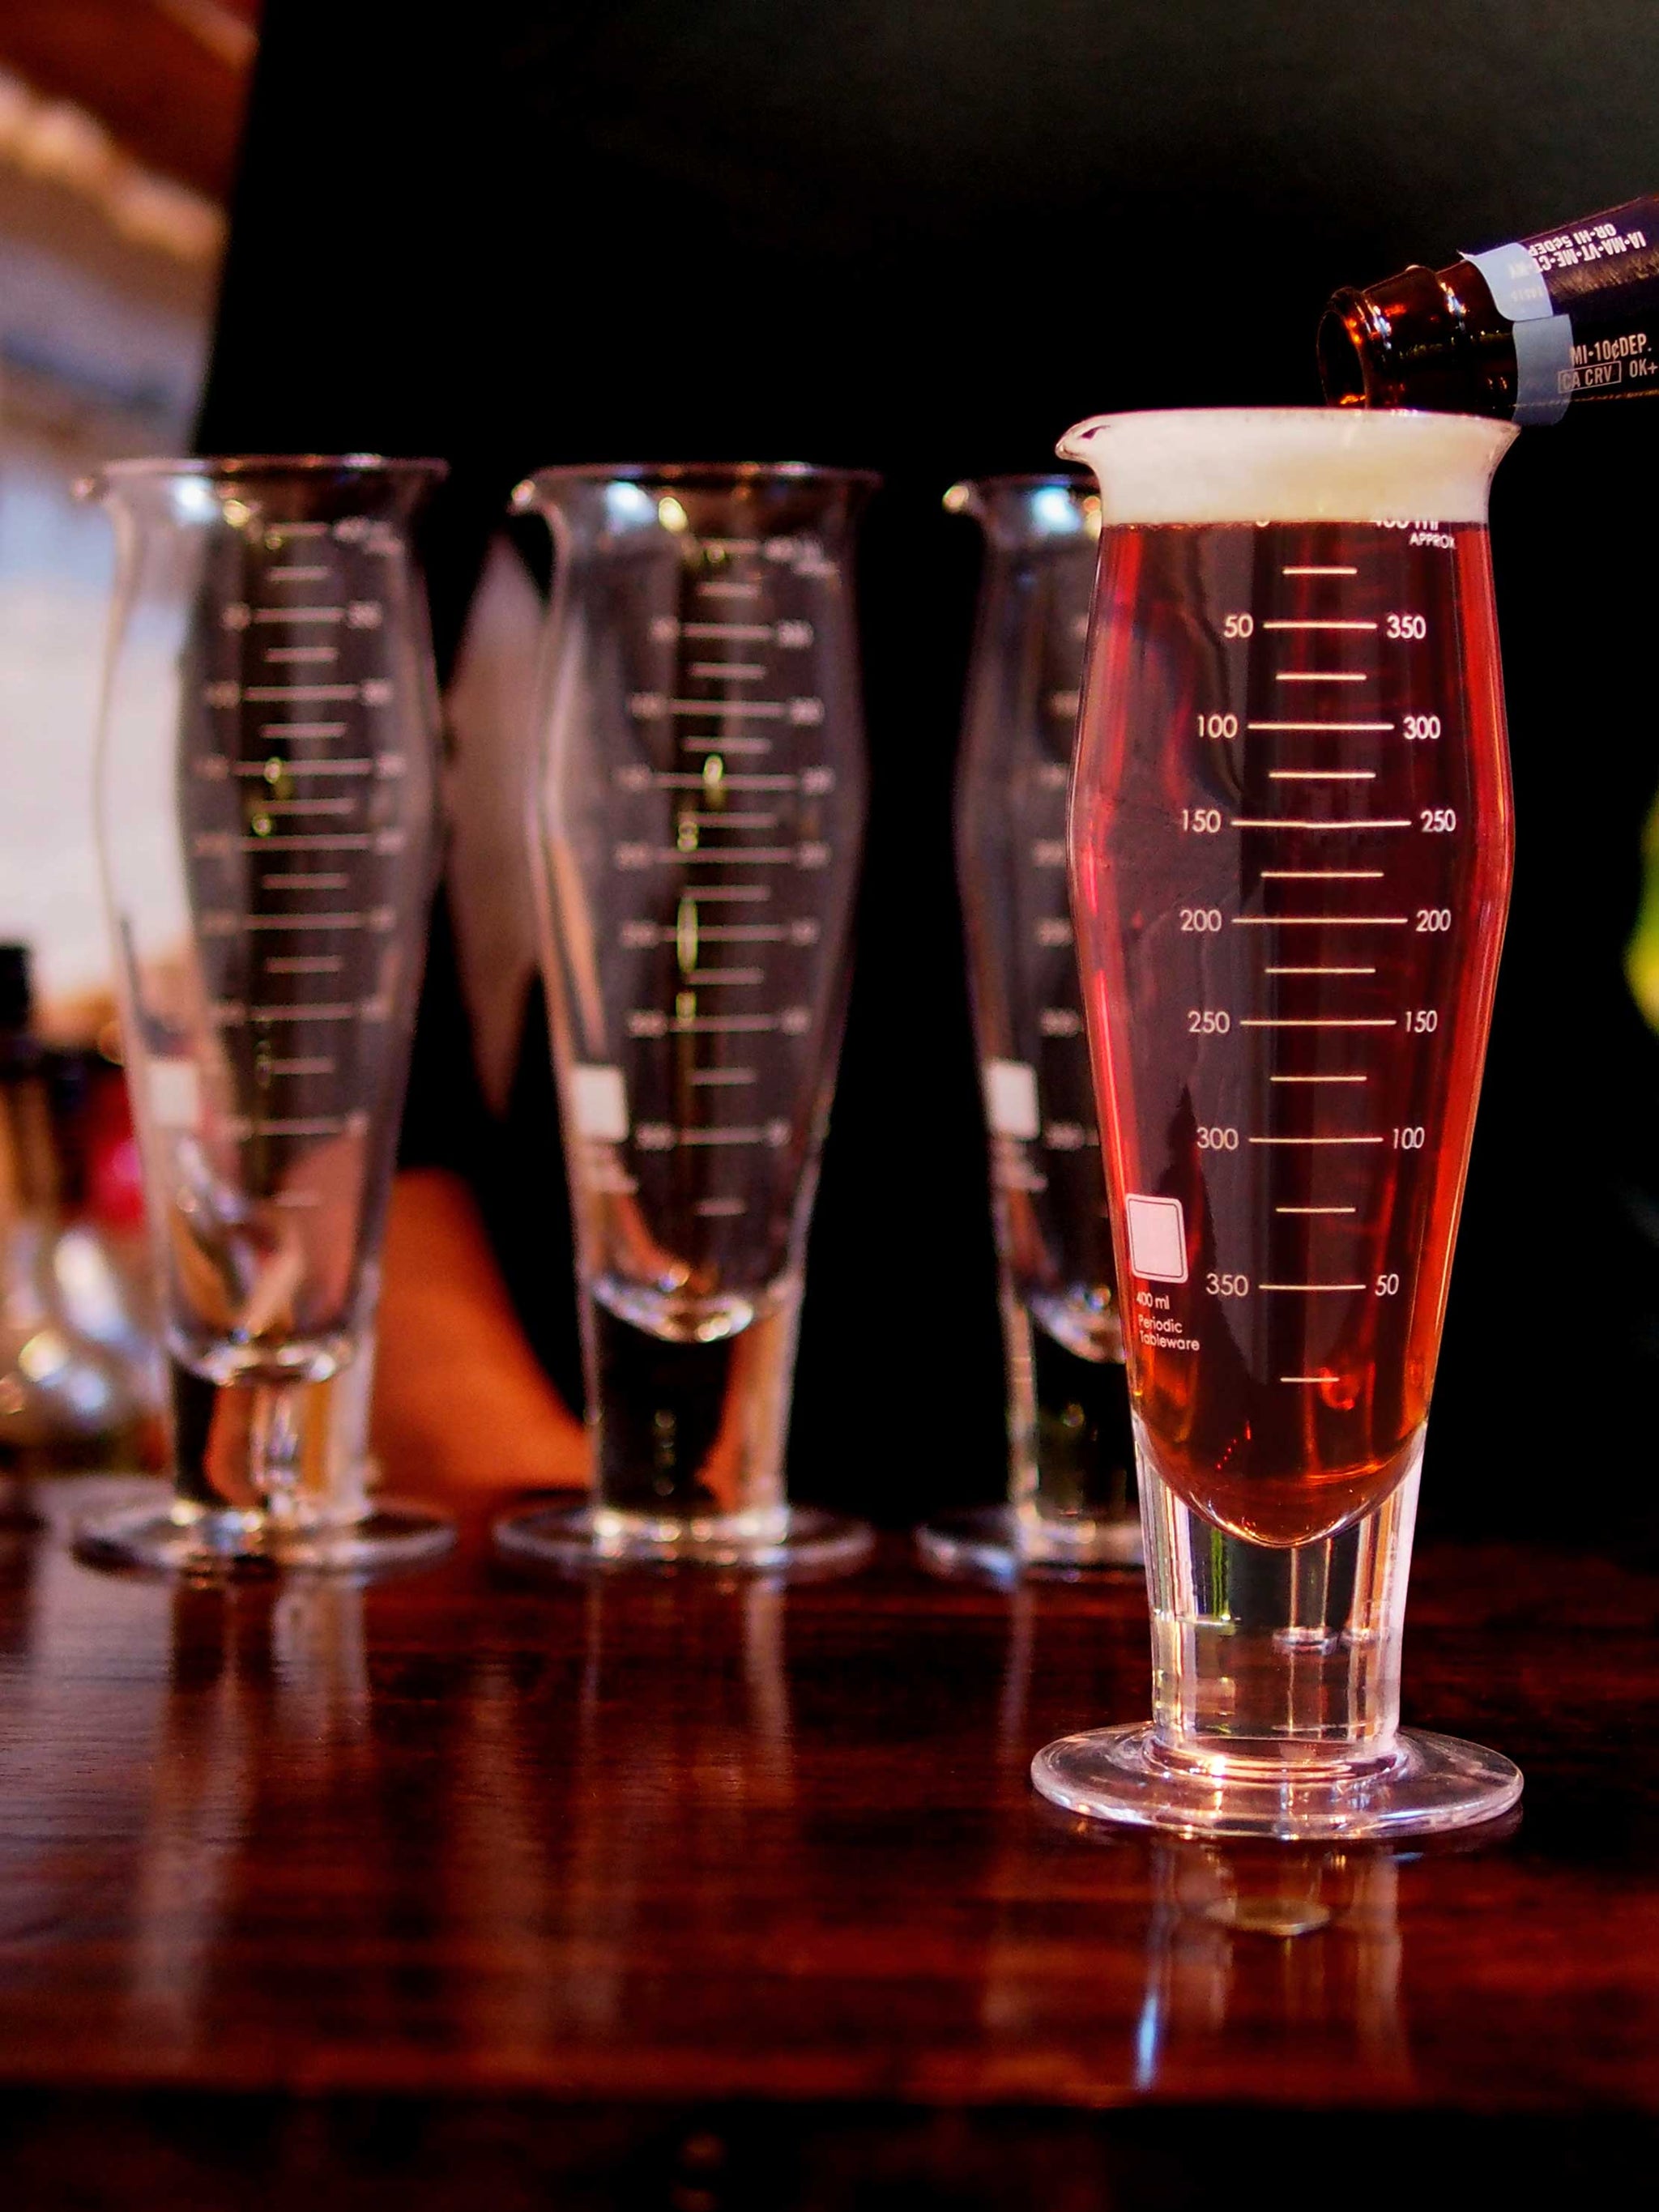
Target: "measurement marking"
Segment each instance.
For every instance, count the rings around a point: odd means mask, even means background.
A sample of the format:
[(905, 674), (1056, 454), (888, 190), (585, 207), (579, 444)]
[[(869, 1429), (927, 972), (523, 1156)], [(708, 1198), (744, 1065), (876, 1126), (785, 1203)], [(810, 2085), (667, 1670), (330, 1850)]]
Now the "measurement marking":
[(738, 1145), (747, 1146), (759, 1144), (764, 1140), (765, 1132), (761, 1127), (727, 1128), (680, 1128), (678, 1139), (681, 1145)]
[(700, 581), (694, 587), (700, 596), (720, 599), (752, 599), (760, 596), (762, 586), (755, 582), (717, 581)]
[(1367, 1286), (1364, 1281), (1357, 1282), (1317, 1283), (1260, 1283), (1257, 1286), (1260, 1291), (1301, 1293), (1364, 1291)]
[[(288, 916), (252, 916), (246, 919), (246, 927), (252, 931), (351, 930), (364, 927), (365, 918), (360, 912)], [(337, 886), (345, 884), (345, 877), (323, 878), (266, 878), (266, 883), (291, 887), (293, 884), (325, 884)]]
[(249, 914), (247, 929), (361, 929), (362, 920), (361, 914)]
[(1358, 1210), (1353, 1206), (1328, 1205), (1324, 1206), (1275, 1206), (1275, 1213), (1289, 1215), (1352, 1215)]
[(798, 856), (794, 846), (747, 848), (737, 844), (683, 852), (677, 848), (662, 849), (658, 855), (659, 861), (685, 865), (732, 863), (738, 865), (794, 865)]
[[(682, 822), (701, 827), (760, 828), (775, 828), (779, 817), (775, 813), (698, 812), (684, 814), (679, 817)], [(701, 777), (689, 780), (702, 786)]]
[[(698, 933), (699, 941), (724, 942), (782, 942), (789, 933), (785, 925), (747, 925), (708, 926), (700, 924)], [(701, 892), (699, 897), (708, 895)]]
[(327, 738), (343, 735), (349, 726), (343, 721), (331, 722), (280, 722), (261, 724), (259, 732), (260, 737), (269, 739)]
[(278, 647), (267, 648), (264, 656), (268, 662), (274, 664), (324, 663), (336, 661), (338, 657), (337, 648), (331, 646)]
[(272, 974), (330, 974), (340, 972), (344, 964), (342, 956), (275, 956), (266, 959), (264, 964), (266, 972)]
[(1369, 976), (1377, 973), (1374, 966), (1353, 965), (1268, 965), (1264, 971), (1267, 975), (1326, 975)]
[(1354, 576), (1358, 573), (1356, 566), (1303, 564), (1281, 567), (1281, 574), (1286, 576)]
[(337, 1062), (332, 1057), (318, 1057), (269, 1060), (264, 1064), (269, 1073), (279, 1075), (300, 1075), (331, 1074), (337, 1071)]
[(351, 881), (346, 873), (283, 873), (267, 874), (260, 878), (260, 889), (264, 890), (338, 890), (347, 888)]
[(253, 686), (246, 689), (243, 695), (246, 701), (252, 702), (274, 702), (281, 701), (357, 701), (361, 688), (356, 684), (331, 685)]
[(694, 662), (690, 665), (690, 672), (695, 677), (726, 680), (730, 679), (744, 680), (762, 678), (767, 672), (763, 664), (748, 664), (729, 661)]
[(1368, 870), (1265, 869), (1261, 872), (1262, 880), (1377, 880), (1383, 878), (1385, 872), (1380, 869)]
[(1291, 830), (1319, 832), (1411, 828), (1410, 817), (1346, 817), (1319, 819), (1292, 817), (1232, 817), (1231, 827), (1253, 830)]
[(774, 635), (773, 624), (768, 623), (754, 624), (687, 622), (682, 625), (682, 635), (687, 637), (720, 639), (748, 641), (769, 641)]
[(1364, 770), (1330, 771), (1301, 770), (1269, 771), (1269, 780), (1309, 781), (1322, 781), (1353, 782), (1376, 780), (1377, 771)]
[(757, 1079), (755, 1071), (748, 1069), (708, 1069), (691, 1071), (690, 1082), (695, 1086), (736, 1086), (753, 1084)]
[(275, 850), (322, 850), (364, 851), (369, 848), (373, 841), (368, 833), (350, 833), (344, 835), (301, 835), (290, 836), (260, 837), (250, 836), (239, 841), (239, 848), (246, 852), (257, 852)]
[(1332, 1373), (1322, 1373), (1317, 1375), (1297, 1375), (1282, 1376), (1278, 1379), (1281, 1384), (1305, 1384), (1320, 1385), (1341, 1379)]
[[(800, 778), (793, 775), (745, 775), (740, 774), (722, 775), (720, 787), (731, 790), (793, 790), (798, 787)], [(653, 787), (660, 788), (695, 789), (705, 793), (710, 787), (703, 773), (658, 773), (652, 777)]]
[(306, 622), (317, 622), (337, 624), (344, 620), (344, 610), (342, 606), (296, 607), (256, 608), (252, 617), (255, 624), (270, 623), (289, 624)]
[[(287, 776), (358, 776), (372, 774), (374, 763), (370, 758), (333, 761), (281, 763), (281, 772)], [(243, 763), (237, 765), (236, 775), (241, 778), (266, 779), (268, 771), (268, 763)]]
[(326, 1136), (340, 1133), (347, 1125), (343, 1117), (321, 1117), (307, 1119), (256, 1120), (249, 1125), (252, 1134), (271, 1136)]
[(254, 1018), (270, 1022), (330, 1022), (356, 1019), (357, 1011), (355, 1005), (347, 1001), (307, 1007), (303, 1006), (254, 1006), (250, 1010)]
[(1409, 918), (1406, 916), (1371, 916), (1339, 915), (1332, 915), (1235, 916), (1231, 918), (1235, 926), (1290, 927), (1304, 926), (1343, 926), (1363, 927), (1407, 926)]
[(681, 750), (692, 753), (720, 753), (723, 755), (763, 755), (772, 750), (772, 741), (768, 738), (726, 736), (708, 738), (687, 738), (681, 740)]
[(694, 1211), (699, 1217), (714, 1218), (733, 1218), (743, 1214), (747, 1209), (747, 1201), (738, 1198), (710, 1198), (696, 1201)]
[(1305, 1136), (1250, 1136), (1248, 1140), (1250, 1144), (1265, 1146), (1278, 1145), (1318, 1146), (1325, 1146), (1381, 1145), (1385, 1141), (1382, 1135), (1358, 1134), (1334, 1136), (1316, 1135)]
[(786, 711), (782, 703), (772, 702), (739, 702), (734, 701), (675, 699), (669, 702), (671, 712), (679, 715), (709, 714), (732, 717), (781, 719)]
[(696, 969), (690, 971), (686, 981), (696, 985), (714, 984), (751, 985), (763, 981), (765, 972), (762, 968), (714, 969)]
[(1375, 632), (1379, 626), (1375, 620), (1351, 619), (1319, 619), (1297, 618), (1267, 620), (1261, 625), (1264, 631), (1331, 631)]
[(1362, 672), (1275, 672), (1274, 680), (1282, 683), (1324, 683), (1359, 684), (1369, 680), (1368, 673)]
[(1295, 1028), (1373, 1029), (1396, 1026), (1396, 1018), (1242, 1018), (1240, 1027), (1260, 1028), (1291, 1027)]
[(313, 538), (327, 535), (330, 526), (324, 522), (300, 522), (273, 523), (268, 526), (268, 538)]
[(680, 1017), (673, 1018), (668, 1024), (669, 1032), (676, 1034), (704, 1033), (711, 1034), (770, 1032), (781, 1027), (781, 1017), (763, 1015)]
[(349, 798), (324, 799), (271, 799), (264, 802), (263, 811), (271, 816), (313, 817), (339, 817), (351, 814), (356, 811), (356, 802)]
[(1276, 1084), (1332, 1084), (1364, 1085), (1369, 1081), (1368, 1075), (1361, 1073), (1303, 1074), (1276, 1074), (1270, 1075), (1270, 1082)]
[(1248, 732), (1271, 733), (1389, 733), (1397, 726), (1391, 720), (1248, 720), (1245, 726)]

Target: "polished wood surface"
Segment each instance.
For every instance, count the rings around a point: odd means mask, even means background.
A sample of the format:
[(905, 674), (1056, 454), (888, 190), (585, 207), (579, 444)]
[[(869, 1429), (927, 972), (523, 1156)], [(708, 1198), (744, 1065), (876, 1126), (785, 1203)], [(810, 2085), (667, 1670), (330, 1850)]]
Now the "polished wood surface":
[[(490, 1562), (477, 1503), (445, 1566), (365, 1589), (315, 1582), (216, 1591), (97, 1574), (70, 1556), (68, 1523), (108, 1488), (68, 1482), (44, 1495), (48, 1525), (0, 1536), (0, 2168), (89, 2140), (153, 2143), (154, 2097), (240, 2096), (266, 2142), (289, 2110), (319, 2112), (307, 2158), (367, 2100), (422, 2097), (427, 2136), (549, 2137), (603, 2172), (659, 2111), (675, 2137), (668, 2185), (697, 2197), (697, 2112), (783, 2113), (845, 2146), (880, 2112), (885, 2143), (982, 2126), (1027, 2162), (1080, 2124), (1093, 2144), (1172, 2100), (1259, 2114), (1370, 2106), (1448, 2114), (1659, 2117), (1659, 1745), (1651, 1720), (1659, 1576), (1522, 1549), (1432, 1550), (1418, 1563), (1407, 1644), (1407, 1716), (1495, 1744), (1521, 1760), (1528, 1783), (1519, 1826), (1457, 1849), (1285, 1852), (1115, 1838), (1049, 1814), (1026, 1782), (1030, 1753), (1054, 1735), (1145, 1710), (1147, 1660), (1143, 1598), (1133, 1583), (1004, 1593), (927, 1581), (896, 1537), (862, 1577), (787, 1589), (692, 1576), (532, 1583)], [(416, 2188), (451, 2170), (436, 2149), (396, 2202), (450, 2202)]]

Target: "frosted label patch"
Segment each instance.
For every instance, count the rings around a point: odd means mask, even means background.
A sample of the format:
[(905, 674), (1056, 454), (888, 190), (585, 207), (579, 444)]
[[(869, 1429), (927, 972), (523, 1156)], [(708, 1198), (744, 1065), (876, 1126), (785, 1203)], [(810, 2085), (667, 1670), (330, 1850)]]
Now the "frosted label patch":
[(1125, 1204), (1131, 1272), (1139, 1278), (1183, 1284), (1188, 1279), (1183, 1208), (1178, 1200), (1166, 1197), (1126, 1194)]
[(156, 1058), (149, 1062), (148, 1092), (150, 1110), (155, 1121), (163, 1129), (197, 1130), (201, 1123), (201, 1095), (199, 1073), (194, 1062), (182, 1058)]
[(995, 1134), (1027, 1140), (1036, 1139), (1041, 1125), (1036, 1070), (1027, 1063), (993, 1059), (983, 1063), (982, 1078), (987, 1116), (991, 1131)]
[(615, 1143), (625, 1139), (629, 1133), (629, 1114), (623, 1075), (620, 1069), (612, 1066), (578, 1065), (570, 1071), (570, 1094), (573, 1115), (578, 1133), (586, 1138)]

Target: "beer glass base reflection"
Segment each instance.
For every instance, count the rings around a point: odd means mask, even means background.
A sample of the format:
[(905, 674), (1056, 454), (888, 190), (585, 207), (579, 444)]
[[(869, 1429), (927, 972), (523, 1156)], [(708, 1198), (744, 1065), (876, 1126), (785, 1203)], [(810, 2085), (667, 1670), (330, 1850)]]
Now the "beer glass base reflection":
[(744, 1514), (687, 1516), (618, 1510), (584, 1502), (544, 1506), (505, 1517), (495, 1525), (495, 1540), (507, 1558), (573, 1576), (649, 1566), (726, 1569), (807, 1578), (852, 1571), (866, 1563), (874, 1545), (869, 1525), (812, 1508), (792, 1506)]
[(1463, 1828), (1498, 1818), (1519, 1802), (1523, 1779), (1513, 1763), (1490, 1749), (1433, 1732), (1404, 1729), (1371, 1765), (1322, 1774), (1316, 1758), (1304, 1768), (1294, 1765), (1282, 1740), (1264, 1747), (1265, 1756), (1188, 1761), (1162, 1746), (1151, 1723), (1139, 1723), (1085, 1732), (1059, 1740), (1036, 1755), (1031, 1778), (1042, 1796), (1067, 1811), (1120, 1824), (1186, 1834), (1312, 1839), (1402, 1836)]
[(85, 1525), (76, 1535), (76, 1554), (88, 1565), (203, 1579), (235, 1578), (277, 1571), (308, 1571), (364, 1577), (424, 1565), (446, 1553), (454, 1542), (454, 1525), (444, 1514), (415, 1502), (378, 1499), (362, 1517), (338, 1524), (309, 1523), (283, 1528), (266, 1513), (205, 1509), (175, 1501), (126, 1507)]
[(1138, 1571), (1143, 1562), (1139, 1521), (1081, 1516), (1073, 1522), (1042, 1516), (1033, 1509), (999, 1504), (944, 1513), (916, 1529), (916, 1541), (921, 1562), (929, 1571), (946, 1578), (1008, 1583), (1027, 1577), (1048, 1580), (1076, 1580), (1112, 1571)]

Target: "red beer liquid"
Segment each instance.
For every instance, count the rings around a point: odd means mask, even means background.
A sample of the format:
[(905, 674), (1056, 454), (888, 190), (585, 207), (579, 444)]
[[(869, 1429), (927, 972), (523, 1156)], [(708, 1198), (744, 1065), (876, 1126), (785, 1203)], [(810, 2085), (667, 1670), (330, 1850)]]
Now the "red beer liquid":
[(1224, 1528), (1269, 1545), (1311, 1541), (1376, 1507), (1413, 1464), (1430, 1401), (1511, 875), (1511, 804), (1490, 571), (1483, 528), (1429, 522), (1123, 527), (1104, 534), (1072, 816), (1074, 908), (1115, 1237), (1131, 1390), (1145, 1448), (1175, 1491)]

